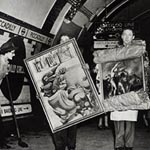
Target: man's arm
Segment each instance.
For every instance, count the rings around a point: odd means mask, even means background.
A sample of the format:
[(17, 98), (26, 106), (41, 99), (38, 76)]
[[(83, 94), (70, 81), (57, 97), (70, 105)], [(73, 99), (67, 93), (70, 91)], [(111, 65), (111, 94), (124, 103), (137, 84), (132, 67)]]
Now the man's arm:
[(145, 45), (131, 45), (133, 46), (126, 47), (122, 47), (114, 49), (104, 50), (100, 50), (96, 51), (93, 53), (94, 57), (94, 62), (97, 64), (107, 62), (113, 61), (117, 61), (119, 60), (131, 58), (138, 57), (142, 56), (146, 51), (145, 49)]

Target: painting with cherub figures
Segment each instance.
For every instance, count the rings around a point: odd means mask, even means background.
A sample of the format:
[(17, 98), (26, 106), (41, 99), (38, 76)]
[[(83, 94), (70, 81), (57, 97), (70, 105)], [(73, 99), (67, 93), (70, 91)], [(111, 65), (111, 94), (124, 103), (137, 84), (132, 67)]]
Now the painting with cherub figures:
[(100, 114), (104, 113), (103, 105), (102, 105), (91, 77), (87, 66), (84, 61), (82, 55), (78, 46), (74, 38), (64, 43), (57, 45), (53, 47), (39, 53), (31, 57), (24, 60), (26, 66), (35, 88), (39, 99), (41, 104), (44, 111), (50, 127), (53, 133), (61, 130), (84, 121), (94, 117)]

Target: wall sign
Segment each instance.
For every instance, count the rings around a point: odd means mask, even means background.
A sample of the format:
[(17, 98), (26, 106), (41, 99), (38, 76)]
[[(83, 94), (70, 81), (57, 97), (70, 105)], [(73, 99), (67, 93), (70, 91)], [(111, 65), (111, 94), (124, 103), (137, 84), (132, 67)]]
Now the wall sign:
[(0, 29), (16, 34), (30, 39), (40, 42), (44, 44), (51, 45), (52, 40), (53, 39), (49, 37), (34, 31), (24, 27), (11, 22), (4, 19), (0, 18)]

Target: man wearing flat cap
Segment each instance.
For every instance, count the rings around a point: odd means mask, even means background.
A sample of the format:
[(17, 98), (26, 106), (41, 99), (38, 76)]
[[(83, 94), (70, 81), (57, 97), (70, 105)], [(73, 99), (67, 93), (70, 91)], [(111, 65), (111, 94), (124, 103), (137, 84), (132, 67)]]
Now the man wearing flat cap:
[[(2, 81), (8, 73), (9, 71), (9, 60), (12, 60), (15, 55), (15, 50), (18, 48), (16, 48), (11, 40), (11, 39), (9, 40), (0, 47), (0, 85)], [(1, 113), (0, 116), (0, 149), (2, 148), (6, 148), (7, 149), (12, 147), (8, 145), (7, 144), (5, 138), (4, 132), (3, 121), (2, 123)]]
[(9, 69), (9, 60), (12, 60), (13, 56), (15, 56), (15, 50), (17, 49), (11, 41), (12, 40), (8, 40), (7, 42), (3, 44), (0, 48), (0, 84), (2, 80), (8, 73)]

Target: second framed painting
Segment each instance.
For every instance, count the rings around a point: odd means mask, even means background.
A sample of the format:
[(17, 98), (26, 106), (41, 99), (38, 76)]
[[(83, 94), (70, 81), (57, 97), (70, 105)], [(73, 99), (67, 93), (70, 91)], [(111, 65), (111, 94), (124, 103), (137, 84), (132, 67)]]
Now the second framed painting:
[(48, 121), (51, 129), (53, 133), (73, 125), (79, 123), (105, 112), (104, 111), (103, 105), (98, 96), (97, 91), (94, 85), (91, 77), (87, 67), (83, 59), (79, 48), (74, 38), (69, 41), (46, 50), (42, 52), (24, 60), (26, 66), (31, 78), (44, 111)]
[[(130, 108), (135, 109), (137, 108), (136, 105), (139, 105), (142, 101), (136, 93), (138, 93), (145, 90), (146, 87), (145, 82), (144, 68), (143, 61), (143, 56), (139, 57), (128, 59), (118, 61), (106, 62), (98, 65), (99, 69), (99, 82), (100, 80), (98, 87), (101, 98), (101, 100), (102, 98), (104, 103), (109, 104), (105, 106), (109, 107), (109, 105), (114, 107), (116, 110), (121, 108), (126, 109)], [(109, 111), (109, 108), (105, 108), (105, 110), (108, 109)]]
[(104, 99), (109, 98), (113, 96), (119, 95), (131, 92), (132, 91), (136, 92), (137, 91), (144, 87), (144, 72), (143, 66), (142, 57), (138, 58), (128, 59), (124, 60), (115, 62), (104, 63), (102, 66), (103, 83), (103, 87)]

